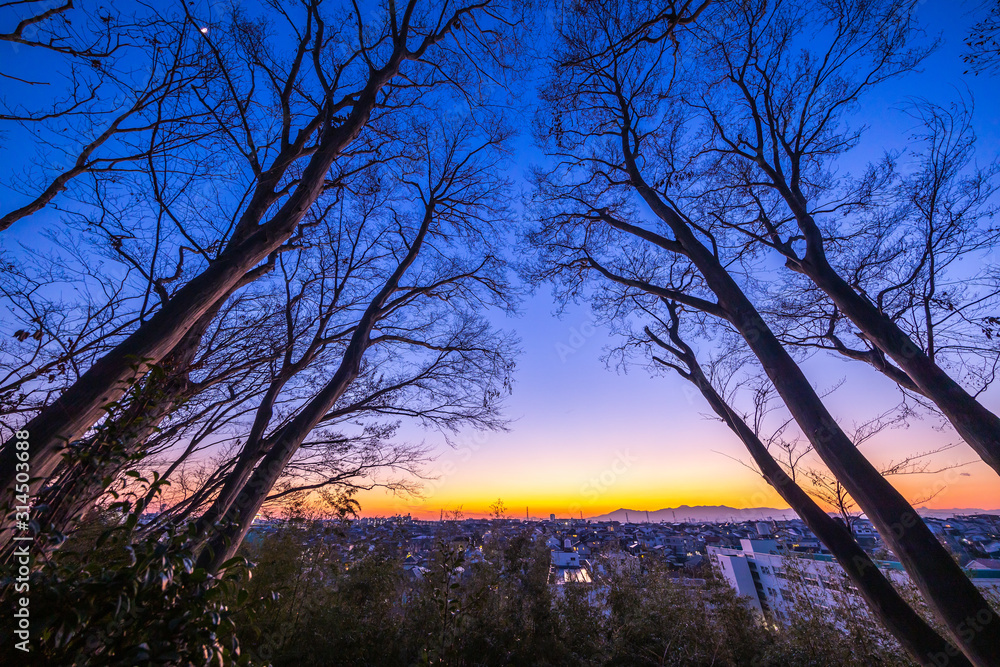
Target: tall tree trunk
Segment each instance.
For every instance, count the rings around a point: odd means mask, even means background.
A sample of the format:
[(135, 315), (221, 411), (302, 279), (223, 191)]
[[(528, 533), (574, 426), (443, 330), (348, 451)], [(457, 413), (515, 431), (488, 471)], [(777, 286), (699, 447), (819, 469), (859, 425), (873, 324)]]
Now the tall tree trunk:
[[(222, 487), (202, 516), (197, 519), (195, 533), (197, 542), (203, 544), (212, 538), (215, 525), (224, 520), (234, 505), (246, 504), (248, 500), (244, 490), (255, 471), (256, 465), (265, 455), (271, 451), (270, 443), (259, 443), (253, 447), (249, 442), (241, 449), (233, 468), (226, 477)], [(281, 463), (282, 470), (287, 461)]]
[(895, 323), (866, 298), (854, 291), (850, 286), (830, 265), (825, 256), (812, 255), (808, 251), (805, 258), (794, 266), (811, 279), (865, 335), (867, 339), (893, 360), (911, 379), (921, 394), (934, 402), (960, 435), (990, 467), (1000, 474), (1000, 418), (981, 404), (939, 366)]
[(226, 515), (249, 480), (255, 466), (274, 444), (275, 436), (269, 437), (265, 435), (273, 415), (275, 402), (286, 383), (309, 362), (305, 355), (298, 362), (292, 362), (289, 355), (264, 394), (257, 408), (253, 424), (232, 468), (225, 477), (222, 487), (207, 509), (197, 521), (195, 534), (207, 538), (211, 528)]
[(918, 664), (934, 667), (942, 665), (971, 665), (964, 655), (927, 623), (905, 600), (856, 541), (847, 526), (829, 515), (785, 472), (754, 432), (717, 392), (705, 375), (693, 352), (678, 335), (676, 318), (669, 333), (675, 347), (672, 351), (689, 369), (684, 377), (698, 388), (713, 410), (743, 442), (764, 478), (790, 506), (828, 549), (850, 578), (874, 614)]
[(809, 277), (865, 335), (867, 339), (899, 366), (913, 382), (920, 393), (935, 403), (961, 436), (991, 468), (1000, 474), (1000, 418), (981, 404), (928, 356), (896, 323), (883, 313), (867, 298), (857, 293), (830, 264), (825, 251), (823, 234), (812, 215), (806, 210), (804, 197), (784, 183), (778, 174), (771, 172), (771, 176), (792, 212), (806, 240), (806, 250), (803, 260), (789, 260), (787, 265)]
[(163, 376), (148, 375), (123, 414), (115, 418), (109, 429), (115, 442), (115, 451), (105, 454), (102, 450), (108, 448), (108, 443), (97, 443), (84, 461), (73, 463), (65, 461), (62, 467), (69, 467), (64, 473), (56, 473), (56, 482), (39, 494), (39, 504), (48, 508), (35, 516), (48, 534), (67, 532), (73, 524), (83, 518), (106, 489), (107, 481), (116, 478), (134, 457), (142, 455), (145, 444), (174, 409), (190, 395), (190, 370), (201, 344), (201, 340), (227, 299), (228, 294), (206, 311), (162, 362)]
[(436, 202), (432, 197), (428, 203), (419, 229), (405, 256), (367, 307), (360, 319), (334, 375), (318, 394), (306, 404), (296, 416), (277, 433), (271, 436), (264, 455), (240, 489), (228, 488), (224, 499), (221, 493), (207, 514), (209, 519), (221, 518), (208, 526), (203, 521), (199, 527), (206, 537), (206, 544), (199, 556), (199, 565), (214, 574), (228, 560), (234, 556), (250, 528), (254, 519), (286, 466), (313, 429), (331, 409), (358, 376), (364, 354), (370, 345), (370, 334), (381, 315), (382, 309), (390, 297), (398, 288), (400, 281), (419, 254), (433, 219)]
[(687, 256), (697, 268), (731, 323), (739, 332), (756, 356), (795, 420), (826, 465), (841, 482), (878, 529), (879, 533), (904, 565), (911, 578), (967, 656), (974, 664), (983, 666), (1000, 665), (1000, 618), (907, 501), (858, 450), (832, 417), (808, 380), (718, 258), (698, 239), (684, 221), (643, 179), (630, 146), (628, 132), (622, 132), (622, 144), (627, 170), (634, 187), (649, 207), (671, 230)]

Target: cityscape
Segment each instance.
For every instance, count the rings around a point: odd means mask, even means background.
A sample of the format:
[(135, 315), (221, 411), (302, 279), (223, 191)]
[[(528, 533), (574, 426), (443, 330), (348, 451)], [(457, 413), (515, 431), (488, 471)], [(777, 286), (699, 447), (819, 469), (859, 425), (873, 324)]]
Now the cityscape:
[[(747, 598), (757, 611), (783, 615), (781, 591), (788, 588), (781, 570), (788, 561), (800, 563), (804, 574), (799, 575), (819, 603), (832, 594), (858, 593), (823, 544), (800, 519), (764, 520), (717, 523), (713, 522), (629, 523), (550, 516), (549, 520), (529, 520), (512, 518), (424, 520), (404, 516), (354, 519), (335, 540), (345, 562), (349, 562), (353, 551), (387, 546), (404, 553), (403, 568), (411, 577), (420, 578), (427, 571), (434, 541), (443, 537), (467, 551), (472, 561), (481, 556), (483, 541), (490, 533), (526, 528), (549, 549), (549, 584), (578, 583), (600, 585), (613, 569), (640, 572), (650, 563), (665, 565), (679, 577), (698, 583), (698, 574), (714, 570), (741, 596)], [(1000, 514), (979, 514), (925, 519), (939, 540), (952, 552), (976, 585), (1000, 594)], [(858, 541), (876, 560), (878, 566), (902, 583), (907, 574), (867, 519), (853, 518), (851, 528)], [(256, 521), (247, 540), (264, 539), (285, 525), (288, 519), (263, 519)]]

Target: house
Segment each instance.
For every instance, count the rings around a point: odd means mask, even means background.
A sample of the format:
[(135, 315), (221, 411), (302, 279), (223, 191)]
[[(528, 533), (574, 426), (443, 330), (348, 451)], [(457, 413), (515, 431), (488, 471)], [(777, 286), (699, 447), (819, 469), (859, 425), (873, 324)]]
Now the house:
[(559, 568), (576, 567), (580, 567), (580, 554), (574, 551), (554, 550), (551, 553), (551, 560), (552, 566)]

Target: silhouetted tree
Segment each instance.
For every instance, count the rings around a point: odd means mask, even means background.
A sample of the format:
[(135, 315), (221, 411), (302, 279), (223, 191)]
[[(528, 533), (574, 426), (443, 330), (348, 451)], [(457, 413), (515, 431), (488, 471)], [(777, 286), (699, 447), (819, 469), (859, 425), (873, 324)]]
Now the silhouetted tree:
[(919, 665), (935, 665), (943, 655), (954, 663), (969, 664), (955, 647), (937, 633), (904, 599), (855, 540), (849, 525), (838, 521), (821, 508), (793, 478), (794, 467), (787, 471), (775, 458), (758, 434), (730, 404), (708, 378), (695, 352), (683, 339), (680, 332), (680, 307), (675, 302), (665, 301), (666, 316), (661, 318), (655, 313), (649, 313), (650, 324), (643, 328), (649, 341), (653, 361), (674, 370), (685, 379), (695, 385), (716, 414), (744, 444), (759, 472), (800, 517), (831, 553), (857, 588), (874, 614), (908, 652)]
[[(397, 408), (420, 418), (422, 402), (426, 419), (453, 427), (467, 422), (485, 429), (501, 425), (493, 411), (510, 384), (511, 346), (474, 313), (483, 305), (504, 305), (509, 297), (499, 246), (509, 214), (497, 154), (507, 136), (501, 128), (481, 138), (470, 129), (448, 125), (412, 130), (420, 138), (416, 162), (390, 191), (385, 207), (359, 223), (360, 235), (344, 240), (361, 265), (362, 280), (337, 283), (326, 302), (332, 306), (320, 315), (312, 336), (288, 337), (281, 369), (256, 412), (253, 429), (219, 493), (199, 521), (198, 532), (208, 540), (201, 561), (213, 572), (232, 556), (283, 472), (315, 428), (337, 414), (379, 408), (379, 393), (408, 395)], [(323, 381), (299, 393), (287, 414), (274, 415), (274, 403), (287, 383), (304, 370), (322, 373)], [(356, 385), (368, 357), (379, 373), (372, 386)], [(339, 287), (347, 304), (337, 303)], [(395, 378), (387, 371), (395, 365)], [(394, 356), (407, 360), (393, 363)]]
[[(593, 300), (613, 310), (625, 294), (675, 301), (727, 323), (744, 339), (817, 454), (867, 514), (968, 658), (975, 664), (988, 665), (1000, 658), (1000, 623), (995, 612), (902, 495), (867, 460), (833, 418), (804, 374), (762, 317), (741, 282), (753, 288), (753, 276), (745, 277), (740, 264), (752, 258), (731, 251), (735, 232), (697, 205), (678, 197), (686, 192), (687, 167), (702, 151), (685, 141), (687, 117), (680, 101), (684, 79), (673, 74), (701, 67), (701, 60), (683, 61), (685, 41), (705, 33), (708, 44), (742, 17), (755, 43), (779, 43), (793, 35), (792, 24), (780, 19), (786, 10), (792, 17), (810, 16), (817, 24), (843, 25), (855, 44), (867, 44), (876, 60), (905, 68), (917, 56), (905, 48), (909, 13), (898, 4), (842, 3), (835, 8), (824, 6), (769, 9), (753, 4), (726, 5), (715, 21), (674, 35), (674, 40), (624, 40), (642, 14), (642, 8), (611, 2), (597, 11), (577, 16), (564, 28), (550, 79), (543, 94), (545, 104), (538, 126), (554, 165), (538, 174), (535, 204), (538, 226), (528, 238), (541, 253), (533, 277), (554, 281), (563, 299), (588, 294), (596, 281)], [(970, 631), (969, 620), (978, 616), (977, 631)], [(792, 62), (787, 75), (798, 71)], [(761, 19), (777, 11), (772, 21)]]
[[(846, 123), (869, 90), (916, 68), (930, 47), (915, 42), (912, 16), (902, 3), (843, 2), (806, 13), (798, 7), (749, 3), (727, 7), (725, 29), (703, 34), (708, 90), (680, 104), (692, 110), (691, 124), (703, 126), (696, 141), (701, 153), (684, 168), (688, 176), (706, 175), (702, 182), (686, 188), (688, 198), (707, 193), (700, 205), (705, 215), (736, 230), (747, 241), (775, 252), (788, 268), (808, 278), (837, 309), (822, 324), (833, 329), (841, 316), (853, 324), (869, 349), (853, 353), (933, 403), (986, 463), (1000, 474), (1000, 420), (937, 363), (971, 348), (939, 346), (936, 334), (947, 337), (948, 325), (969, 316), (972, 333), (983, 340), (982, 327), (992, 328), (989, 310), (976, 317), (975, 309), (997, 301), (996, 281), (980, 272), (967, 276), (968, 290), (952, 284), (962, 273), (953, 264), (962, 256), (972, 257), (996, 243), (997, 231), (989, 221), (996, 206), (996, 167), (971, 169), (972, 135), (967, 111), (918, 103), (915, 114), (922, 126), (916, 172), (898, 178), (895, 206), (881, 196), (894, 175), (891, 165), (876, 165), (858, 180), (838, 176), (833, 160), (858, 144), (862, 133)], [(977, 346), (988, 362), (983, 377), (991, 380), (997, 359), (996, 346), (986, 339)], [(799, 36), (805, 31), (816, 35), (805, 52), (800, 52)], [(855, 258), (837, 266), (844, 250)]]

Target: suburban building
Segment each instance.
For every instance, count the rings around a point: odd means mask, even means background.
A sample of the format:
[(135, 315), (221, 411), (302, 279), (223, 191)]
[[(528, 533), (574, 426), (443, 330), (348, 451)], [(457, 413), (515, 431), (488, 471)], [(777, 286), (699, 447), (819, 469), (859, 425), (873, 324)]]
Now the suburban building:
[[(791, 606), (798, 599), (806, 599), (812, 604), (825, 608), (834, 608), (844, 604), (863, 606), (863, 602), (856, 588), (839, 565), (830, 554), (802, 552), (790, 549), (775, 539), (740, 539), (740, 548), (707, 546), (710, 562), (738, 594), (746, 598), (755, 609), (776, 619), (787, 620)], [(965, 572), (977, 586), (1000, 591), (1000, 569), (989, 569), (977, 564)], [(908, 578), (900, 563), (893, 561), (875, 561), (893, 583), (904, 583)]]

